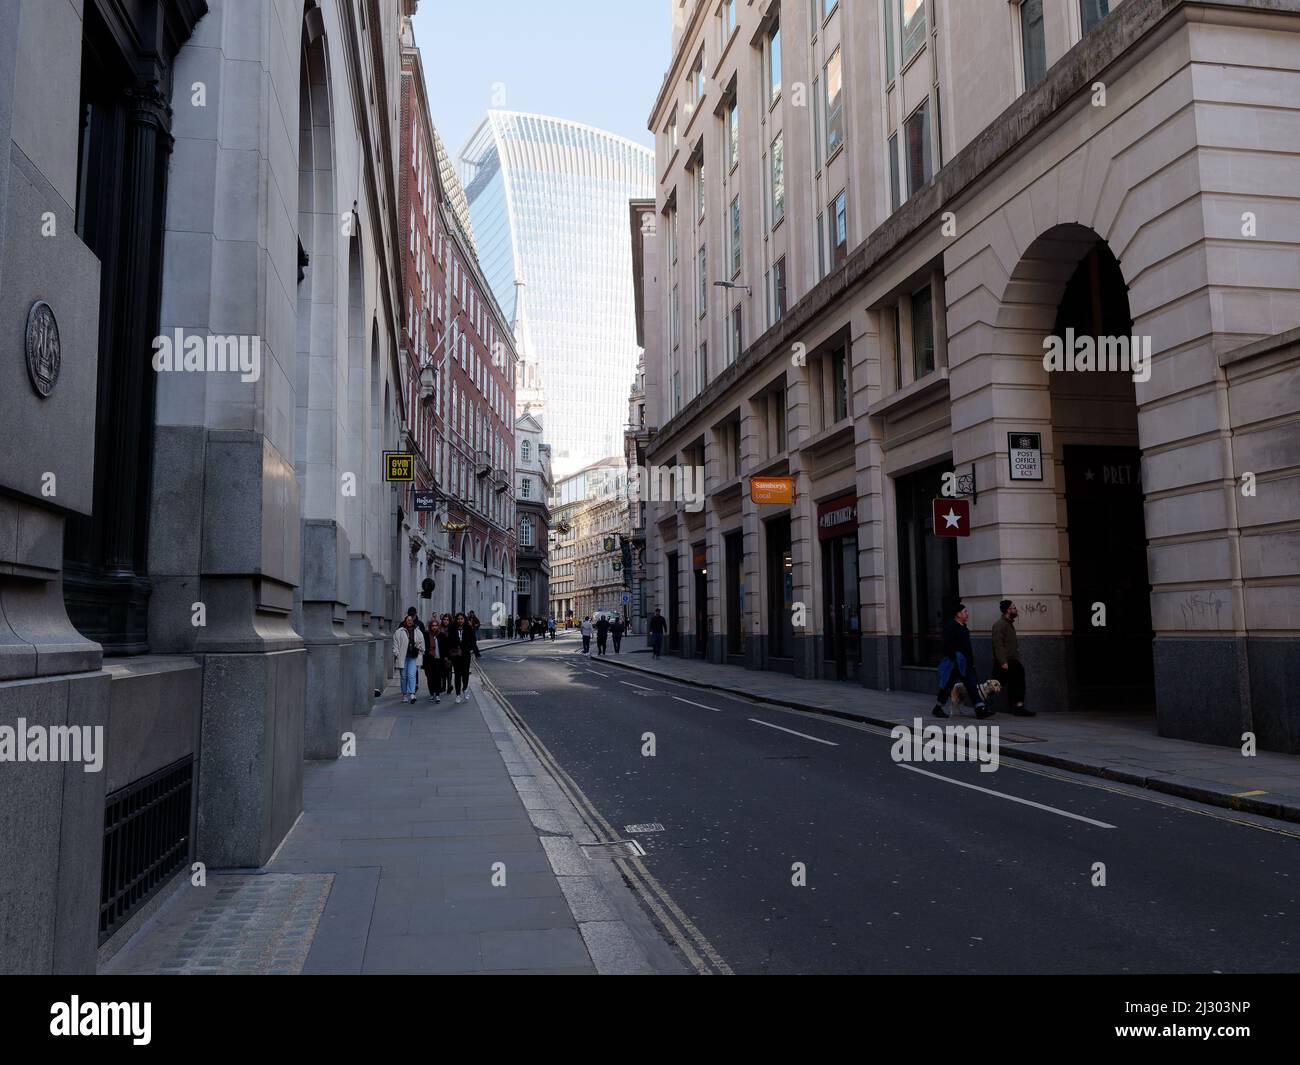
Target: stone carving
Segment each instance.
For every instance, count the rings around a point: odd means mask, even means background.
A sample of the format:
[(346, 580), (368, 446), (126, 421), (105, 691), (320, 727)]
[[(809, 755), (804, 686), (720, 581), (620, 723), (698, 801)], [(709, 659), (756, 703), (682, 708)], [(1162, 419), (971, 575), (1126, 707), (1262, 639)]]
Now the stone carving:
[(25, 349), (28, 371), (34, 390), (43, 397), (50, 396), (57, 382), (61, 366), (61, 347), (57, 323), (52, 309), (48, 303), (38, 299), (32, 304), (28, 315), (25, 338)]

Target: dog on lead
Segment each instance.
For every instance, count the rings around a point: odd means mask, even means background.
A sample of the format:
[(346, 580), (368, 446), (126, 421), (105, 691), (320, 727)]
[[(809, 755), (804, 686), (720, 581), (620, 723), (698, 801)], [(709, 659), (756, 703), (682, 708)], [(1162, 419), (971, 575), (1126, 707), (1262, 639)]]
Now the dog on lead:
[[(949, 704), (954, 713), (959, 712), (963, 705), (974, 705), (964, 683), (957, 681), (952, 688)], [(998, 680), (990, 679), (978, 685), (979, 700), (987, 703), (990, 696), (1001, 692), (1002, 686)]]

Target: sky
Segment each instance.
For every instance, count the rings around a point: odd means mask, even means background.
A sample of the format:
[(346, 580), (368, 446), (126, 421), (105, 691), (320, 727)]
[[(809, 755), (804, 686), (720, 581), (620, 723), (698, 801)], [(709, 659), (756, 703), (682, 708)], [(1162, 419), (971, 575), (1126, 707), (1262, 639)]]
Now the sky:
[(421, 0), (413, 21), (416, 43), (420, 49), (433, 120), (454, 160), (489, 108), (535, 112), (581, 122), (612, 132), (654, 148), (646, 124), (670, 57), (670, 9), (667, 0)]

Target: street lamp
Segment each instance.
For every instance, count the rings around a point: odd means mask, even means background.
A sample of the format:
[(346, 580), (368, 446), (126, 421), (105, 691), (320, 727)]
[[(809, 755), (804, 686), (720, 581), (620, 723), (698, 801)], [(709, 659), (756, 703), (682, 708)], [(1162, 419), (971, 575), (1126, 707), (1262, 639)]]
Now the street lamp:
[(750, 285), (743, 284), (726, 281), (714, 281), (712, 286), (732, 290), (744, 290), (748, 295), (752, 295), (752, 290)]

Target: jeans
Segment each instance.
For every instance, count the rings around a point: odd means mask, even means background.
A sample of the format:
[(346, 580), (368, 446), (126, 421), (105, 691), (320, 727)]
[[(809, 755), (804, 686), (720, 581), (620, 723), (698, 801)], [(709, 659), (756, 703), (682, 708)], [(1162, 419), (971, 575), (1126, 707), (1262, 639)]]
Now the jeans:
[(617, 655), (620, 651), (622, 638), (622, 634), (613, 634), (613, 641), (614, 651)]
[(401, 691), (404, 696), (411, 696), (416, 694), (418, 690), (418, 677), (420, 662), (420, 657), (412, 658), (408, 657), (402, 661), (401, 672)]
[(589, 654), (590, 652), (591, 636), (583, 634), (582, 638), (583, 642), (583, 654)]
[(653, 653), (653, 657), (657, 658), (661, 655), (662, 641), (662, 633), (654, 632), (650, 636), (650, 641)]

